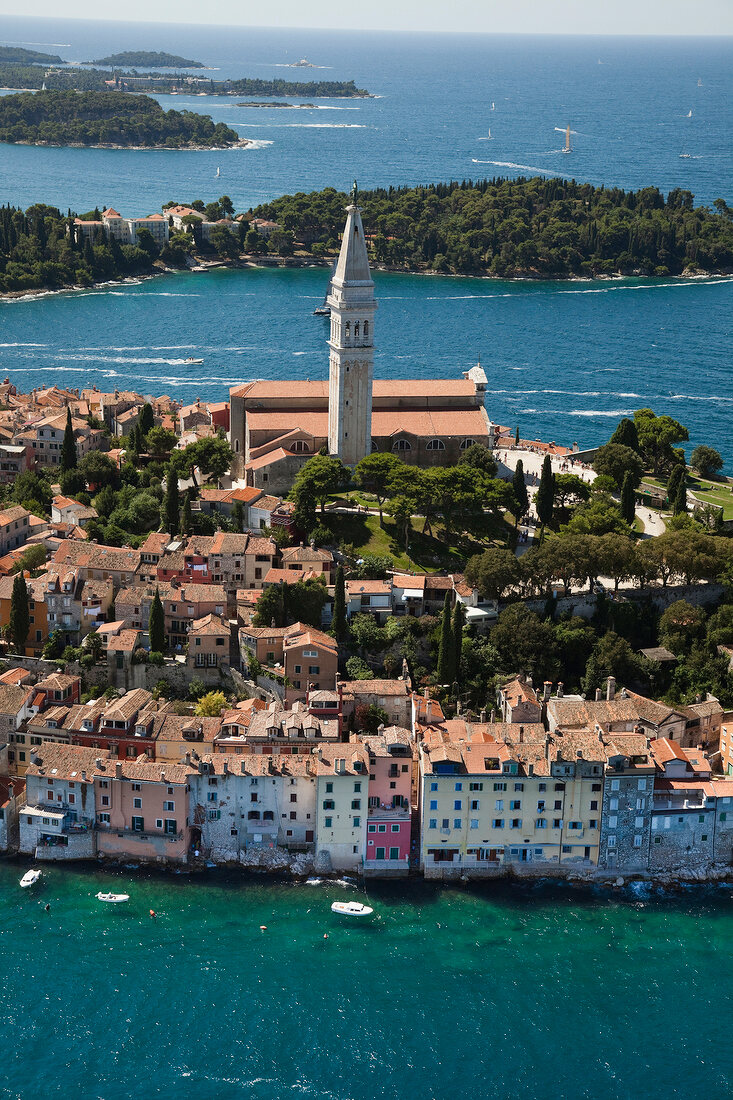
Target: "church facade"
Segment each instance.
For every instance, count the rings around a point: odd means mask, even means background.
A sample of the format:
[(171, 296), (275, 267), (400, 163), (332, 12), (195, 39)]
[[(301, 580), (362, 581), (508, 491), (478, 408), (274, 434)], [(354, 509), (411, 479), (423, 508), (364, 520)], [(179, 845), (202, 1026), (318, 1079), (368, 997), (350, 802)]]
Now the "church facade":
[(325, 447), (350, 467), (370, 452), (381, 451), (398, 454), (406, 463), (422, 466), (454, 464), (473, 442), (492, 447), (493, 430), (484, 405), (487, 379), (479, 365), (454, 380), (373, 380), (374, 334), (376, 303), (359, 208), (354, 201), (347, 208), (347, 219), (339, 257), (332, 277), (327, 302), (330, 308), (329, 380), (257, 381), (230, 389), (230, 440), (234, 455), (232, 476), (271, 493), (286, 493), (304, 462)]

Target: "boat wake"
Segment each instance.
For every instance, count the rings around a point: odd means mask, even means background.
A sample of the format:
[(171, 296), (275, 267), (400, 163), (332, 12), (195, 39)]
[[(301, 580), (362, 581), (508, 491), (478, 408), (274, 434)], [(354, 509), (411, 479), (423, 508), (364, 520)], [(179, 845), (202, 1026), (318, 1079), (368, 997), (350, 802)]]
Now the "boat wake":
[(492, 160), (482, 160), (475, 158), (471, 158), (473, 163), (491, 165), (499, 167), (506, 167), (526, 171), (550, 175), (556, 175), (557, 169), (547, 169), (511, 162), (504, 162)]

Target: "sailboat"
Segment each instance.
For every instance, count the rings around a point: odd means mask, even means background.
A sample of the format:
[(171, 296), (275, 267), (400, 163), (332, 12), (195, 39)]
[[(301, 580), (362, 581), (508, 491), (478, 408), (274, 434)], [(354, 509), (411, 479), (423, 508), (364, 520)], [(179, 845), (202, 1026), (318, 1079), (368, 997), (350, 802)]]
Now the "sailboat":
[(568, 125), (565, 131), (565, 145), (562, 151), (564, 154), (568, 154), (572, 152), (570, 137), (571, 132), (570, 125)]
[(703, 85), (702, 79), (700, 78), (698, 78), (697, 85), (698, 87), (702, 87)]
[(220, 168), (221, 167), (217, 166), (216, 173), (216, 177), (219, 178), (220, 176)]
[(496, 102), (492, 101), (491, 106), (491, 110), (494, 111), (495, 109), (495, 103)]
[(334, 261), (331, 274), (327, 285), (322, 304), (314, 309), (313, 313), (317, 316), (330, 316), (331, 312), (331, 308), (328, 304), (327, 305), (331, 287), (331, 280), (335, 272), (337, 263), (337, 257)]
[(686, 117), (691, 118), (692, 116), (692, 112), (691, 108), (688, 112)]

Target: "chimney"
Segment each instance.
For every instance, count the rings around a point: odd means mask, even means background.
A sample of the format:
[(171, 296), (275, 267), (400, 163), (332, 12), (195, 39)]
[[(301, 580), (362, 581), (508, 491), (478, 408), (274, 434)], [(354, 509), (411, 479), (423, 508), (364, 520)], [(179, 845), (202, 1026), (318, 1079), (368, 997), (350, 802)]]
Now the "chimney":
[(543, 700), (546, 701), (550, 699), (552, 688), (552, 681), (544, 681), (544, 687)]
[(519, 730), (519, 742), (520, 744), (524, 742), (524, 727), (520, 725)]
[(615, 696), (616, 684), (615, 677), (609, 675), (607, 679), (606, 699), (610, 702), (614, 700)]
[(563, 698), (564, 690), (564, 682), (558, 682), (557, 689), (557, 699)]
[(118, 760), (115, 764), (115, 778), (118, 779), (122, 778), (122, 762)]
[(600, 688), (596, 688), (595, 691), (595, 701), (601, 701), (602, 694)]
[(486, 710), (484, 707), (480, 712), (479, 720), (481, 724), (485, 724), (486, 722)]
[(189, 766), (191, 765), (191, 756), (190, 752), (186, 752), (184, 758), (184, 765)]
[(102, 758), (96, 758), (95, 761), (95, 766), (100, 769), (102, 768), (103, 764)]
[(490, 715), (490, 721), (492, 724), (496, 721), (495, 715), (496, 713), (494, 708), (492, 708)]

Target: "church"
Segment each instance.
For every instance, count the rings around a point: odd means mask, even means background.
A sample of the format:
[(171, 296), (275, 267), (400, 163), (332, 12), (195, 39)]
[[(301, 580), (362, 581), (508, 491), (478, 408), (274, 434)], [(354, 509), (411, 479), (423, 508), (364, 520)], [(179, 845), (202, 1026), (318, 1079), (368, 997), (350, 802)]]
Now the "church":
[(234, 455), (232, 477), (272, 494), (287, 494), (301, 465), (324, 447), (350, 467), (371, 452), (395, 453), (407, 463), (421, 467), (456, 464), (462, 452), (476, 442), (491, 448), (494, 434), (484, 404), (488, 378), (479, 364), (456, 379), (374, 380), (374, 338), (376, 303), (361, 215), (353, 190), (337, 265), (331, 278), (327, 304), (330, 309), (329, 380), (260, 380), (230, 389), (230, 440)]

